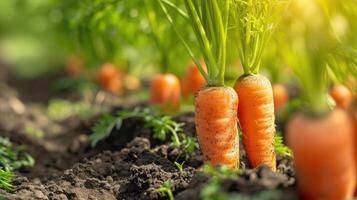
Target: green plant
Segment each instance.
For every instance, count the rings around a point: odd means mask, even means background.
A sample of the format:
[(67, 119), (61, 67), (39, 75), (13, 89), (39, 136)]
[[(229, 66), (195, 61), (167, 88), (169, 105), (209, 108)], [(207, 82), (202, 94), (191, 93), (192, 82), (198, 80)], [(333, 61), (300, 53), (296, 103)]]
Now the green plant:
[(280, 198), (280, 192), (275, 190), (269, 191), (264, 191), (254, 195), (247, 195), (235, 193), (229, 193), (221, 191), (220, 184), (221, 186), (222, 180), (216, 177), (215, 177), (211, 179), (210, 180), (207, 185), (203, 188), (200, 194), (201, 199), (206, 200), (275, 200)]
[(220, 166), (216, 167), (209, 164), (205, 164), (203, 167), (203, 172), (208, 175), (215, 177), (226, 178), (237, 178), (241, 173), (241, 171), (239, 170), (233, 170), (226, 166)]
[(233, 193), (224, 192), (221, 190), (221, 186), (224, 180), (229, 179), (237, 179), (240, 175), (242, 171), (236, 170), (232, 170), (225, 166), (219, 167), (213, 167), (215, 166), (205, 164), (203, 168), (204, 173), (211, 176), (207, 184), (201, 191), (200, 195), (201, 199), (206, 200), (272, 200), (279, 199), (279, 192), (274, 190), (272, 191), (264, 191), (258, 194), (254, 195), (248, 195)]
[[(224, 79), (227, 55), (227, 39), (229, 15), (230, 0), (213, 0), (209, 1), (189, 0), (185, 0), (184, 2), (187, 13), (181, 10), (178, 6), (171, 2), (166, 0), (158, 0), (162, 9), (165, 13), (168, 20), (171, 24), (186, 48), (201, 73), (207, 81), (208, 86), (224, 86)], [(189, 21), (198, 43), (200, 51), (201, 52), (207, 67), (207, 73), (203, 68), (199, 61), (198, 56), (193, 53), (192, 43), (188, 43), (187, 40), (182, 33), (184, 32), (179, 29), (176, 22), (172, 18), (172, 16), (169, 12), (168, 7), (174, 9), (175, 13), (179, 13), (182, 17)]]
[(178, 168), (179, 172), (182, 172), (183, 170), (183, 166), (185, 162), (184, 160), (181, 164), (175, 161), (174, 163), (177, 168)]
[(114, 129), (118, 131), (121, 127), (125, 119), (134, 118), (138, 118), (144, 120), (144, 126), (152, 130), (154, 138), (164, 142), (169, 135), (171, 140), (171, 145), (176, 148), (182, 147), (187, 154), (192, 154), (198, 146), (196, 139), (188, 136), (184, 133), (182, 128), (185, 124), (176, 122), (169, 116), (159, 116), (154, 114), (148, 109), (142, 110), (137, 108), (132, 111), (119, 111), (115, 116), (108, 115), (104, 115), (96, 124), (93, 129), (93, 133), (90, 137), (92, 148), (100, 141), (108, 137)]
[[(15, 176), (12, 172), (6, 171), (5, 171), (0, 168), (0, 189), (9, 190), (7, 191), (12, 191), (13, 189), (13, 187), (11, 183), (11, 179), (15, 177)], [(1, 195), (0, 198), (1, 200)]]
[(285, 145), (283, 141), (283, 138), (280, 133), (279, 135), (278, 132), (275, 136), (275, 148), (276, 152), (284, 156), (292, 157), (293, 156), (292, 151), (289, 147)]
[(32, 156), (26, 152), (26, 147), (24, 146), (20, 146), (14, 147), (10, 141), (6, 138), (0, 137), (0, 168), (4, 169), (5, 171), (10, 172), (26, 167), (33, 167), (35, 162)]
[(155, 191), (159, 192), (164, 193), (168, 196), (169, 200), (174, 200), (174, 198), (172, 190), (171, 190), (173, 183), (170, 179), (169, 181), (165, 181), (162, 187), (159, 188)]

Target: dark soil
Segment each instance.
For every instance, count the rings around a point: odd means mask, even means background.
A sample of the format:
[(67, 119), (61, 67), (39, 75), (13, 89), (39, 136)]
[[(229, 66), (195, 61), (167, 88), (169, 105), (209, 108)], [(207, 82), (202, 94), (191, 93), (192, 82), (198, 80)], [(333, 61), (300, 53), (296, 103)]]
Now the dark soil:
[[(176, 199), (189, 200), (200, 199), (200, 193), (210, 182), (210, 175), (202, 173), (203, 159), (198, 150), (186, 161), (181, 156), (182, 150), (171, 147), (168, 141), (162, 142), (153, 139), (149, 130), (145, 128), (143, 122), (139, 119), (130, 119), (125, 121), (121, 129), (113, 131), (110, 137), (98, 144), (96, 148), (90, 148), (88, 136), (91, 132), (91, 128), (99, 116), (93, 116), (85, 121), (75, 117), (59, 122), (49, 118), (43, 108), (48, 100), (52, 98), (51, 93), (43, 96), (24, 97), (18, 94), (20, 83), (11, 82), (11, 86), (0, 79), (0, 109), (0, 135), (9, 137), (14, 144), (25, 144), (37, 162), (34, 168), (21, 170), (13, 181), (15, 192), (0, 191), (0, 200), (2, 195), (7, 199), (51, 199), (55, 200), (76, 199), (167, 199), (166, 195), (157, 191), (166, 181), (171, 181), (172, 185), (171, 189)], [(291, 159), (278, 156), (278, 173), (274, 173), (264, 166), (257, 169), (248, 169), (243, 148), (241, 152), (242, 167), (241, 174), (235, 178), (223, 178), (219, 185), (221, 192), (245, 194), (251, 196), (266, 191), (278, 191), (274, 199), (297, 199), (295, 191), (295, 175)], [(185, 113), (177, 116), (173, 119), (185, 123), (184, 130), (189, 136), (195, 136), (194, 117), (193, 113)], [(34, 137), (25, 132), (28, 124), (42, 130), (46, 134), (42, 137)], [(129, 109), (134, 107), (130, 104), (116, 107), (109, 103), (113, 113), (121, 109)], [(181, 162), (185, 161), (183, 170), (179, 171), (174, 162)], [(26, 96), (31, 94), (31, 87), (28, 86)], [(144, 103), (139, 106), (146, 106)]]

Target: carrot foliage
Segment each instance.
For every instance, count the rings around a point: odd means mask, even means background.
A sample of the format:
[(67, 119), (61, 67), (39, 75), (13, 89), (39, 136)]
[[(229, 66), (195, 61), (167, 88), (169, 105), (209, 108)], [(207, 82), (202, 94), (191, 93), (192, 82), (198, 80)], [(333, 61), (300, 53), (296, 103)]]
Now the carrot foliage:
[[(158, 0), (169, 21), (173, 26), (173, 27), (186, 47), (188, 51), (201, 73), (205, 78), (209, 86), (224, 86), (224, 76), (226, 64), (227, 51), (226, 47), (227, 43), (227, 38), (229, 15), (230, 0), (212, 0), (208, 1), (196, 0), (184, 0), (186, 12), (168, 0)], [(187, 42), (182, 33), (182, 30), (178, 29), (176, 24), (169, 12), (169, 8), (170, 8), (179, 13), (190, 22), (198, 44), (200, 52), (202, 55), (207, 67), (207, 72), (204, 71), (202, 65), (200, 64), (198, 56), (193, 54), (193, 44)]]
[(261, 61), (263, 51), (275, 28), (285, 6), (289, 2), (286, 0), (262, 0), (258, 1), (248, 0), (232, 0), (232, 6), (231, 10), (232, 20), (233, 34), (237, 42), (236, 42), (240, 58), (245, 74), (258, 73)]
[(115, 130), (120, 130), (124, 122), (124, 120), (132, 118), (143, 120), (144, 126), (152, 131), (154, 138), (160, 141), (164, 141), (168, 138), (170, 138), (172, 146), (176, 148), (183, 148), (187, 156), (191, 154), (198, 148), (198, 144), (195, 138), (186, 135), (183, 130), (184, 123), (179, 123), (175, 121), (169, 116), (160, 116), (153, 113), (148, 109), (140, 109), (138, 108), (133, 111), (121, 111), (114, 115), (104, 115), (97, 123), (93, 128), (93, 133), (90, 137), (92, 147), (96, 146), (98, 142), (110, 136), (111, 133)]

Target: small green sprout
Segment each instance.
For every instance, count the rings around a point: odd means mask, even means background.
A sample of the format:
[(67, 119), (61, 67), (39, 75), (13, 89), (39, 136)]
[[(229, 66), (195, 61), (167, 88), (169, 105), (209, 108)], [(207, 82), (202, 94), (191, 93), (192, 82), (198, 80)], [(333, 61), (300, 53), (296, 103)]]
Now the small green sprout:
[(168, 196), (169, 200), (174, 200), (174, 198), (173, 193), (171, 189), (173, 184), (173, 181), (169, 180), (170, 181), (165, 181), (162, 187), (159, 188), (155, 191), (166, 194)]
[(185, 162), (184, 160), (181, 164), (175, 161), (174, 163), (177, 168), (178, 168), (179, 172), (182, 172), (183, 170), (183, 166)]
[(283, 143), (283, 136), (282, 138), (281, 134), (277, 133), (275, 136), (275, 148), (276, 152), (284, 156), (292, 157), (293, 155), (292, 150), (287, 146)]

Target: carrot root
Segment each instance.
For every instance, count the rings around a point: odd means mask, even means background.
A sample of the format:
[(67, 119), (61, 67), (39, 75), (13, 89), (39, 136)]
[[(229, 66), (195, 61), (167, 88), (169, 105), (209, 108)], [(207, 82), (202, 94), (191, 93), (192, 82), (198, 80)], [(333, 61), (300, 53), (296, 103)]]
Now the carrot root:
[(243, 142), (250, 165), (254, 168), (264, 164), (270, 167), (272, 171), (276, 171), (276, 158), (274, 146), (275, 122), (273, 96), (272, 87), (268, 79), (260, 75), (247, 75), (249, 76), (244, 76), (239, 79), (235, 87), (239, 100), (238, 111), (238, 115), (243, 134)]
[(227, 87), (210, 87), (200, 90), (195, 100), (196, 108), (196, 113), (195, 117), (196, 125), (197, 135), (201, 150), (207, 161), (214, 165), (225, 165), (234, 169), (239, 168), (239, 140), (237, 122), (237, 111), (238, 99), (234, 89)]

